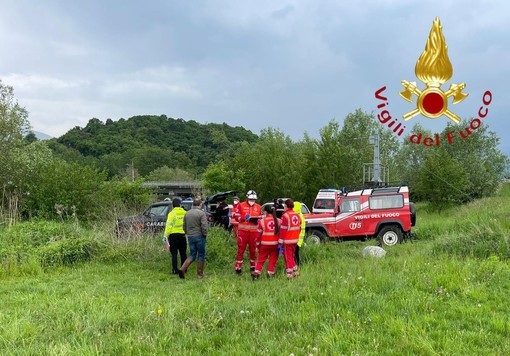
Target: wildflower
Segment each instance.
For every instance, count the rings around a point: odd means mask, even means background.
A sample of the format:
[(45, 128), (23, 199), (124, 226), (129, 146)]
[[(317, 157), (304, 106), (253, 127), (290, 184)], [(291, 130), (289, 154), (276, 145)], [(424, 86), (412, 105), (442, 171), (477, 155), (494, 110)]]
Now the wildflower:
[(162, 316), (163, 312), (163, 309), (162, 308), (158, 308), (156, 312), (158, 316)]

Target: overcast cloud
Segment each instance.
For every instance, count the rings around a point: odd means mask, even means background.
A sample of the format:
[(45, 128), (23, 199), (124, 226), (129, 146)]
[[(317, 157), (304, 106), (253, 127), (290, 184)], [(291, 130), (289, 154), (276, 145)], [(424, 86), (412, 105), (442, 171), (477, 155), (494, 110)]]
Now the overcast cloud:
[[(30, 112), (30, 121), (34, 129), (58, 137), (77, 125), (84, 127), (90, 118), (118, 120), (136, 115), (153, 114), (202, 122), (225, 122), (232, 126), (242, 126), (257, 133), (265, 127), (279, 128), (295, 139), (301, 139), (305, 131), (313, 136), (333, 118), (342, 121), (347, 114), (359, 108), (367, 112), (376, 111), (375, 91), (386, 84), (390, 113), (399, 117), (416, 106), (398, 97), (401, 80), (416, 81), (424, 88), (414, 75), (414, 65), (424, 48), (434, 17), (440, 17), (455, 75), (447, 84), (465, 82), (468, 99), (448, 108), (463, 118), (475, 117), (486, 90), (492, 90), (493, 98), (485, 123), (502, 138), (501, 150), (510, 155), (510, 120), (506, 117), (510, 104), (510, 91), (507, 86), (510, 73), (510, 3), (506, 1), (316, 1), (172, 1), (166, 0), (138, 1), (124, 0), (112, 1), (0, 0), (0, 80), (14, 87), (16, 99)], [(434, 121), (418, 115), (406, 124), (410, 127), (418, 122), (431, 129), (442, 130), (447, 120), (444, 116)]]

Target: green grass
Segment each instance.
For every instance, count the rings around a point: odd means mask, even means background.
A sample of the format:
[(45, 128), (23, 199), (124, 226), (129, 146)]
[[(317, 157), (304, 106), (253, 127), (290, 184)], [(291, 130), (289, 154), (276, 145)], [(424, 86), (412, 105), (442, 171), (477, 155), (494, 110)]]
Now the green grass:
[[(361, 249), (374, 241), (334, 243), (302, 248), (302, 277), (296, 280), (286, 281), (281, 260), (277, 265), (278, 275), (274, 280), (260, 279), (253, 283), (248, 274), (238, 277), (233, 274), (235, 243), (218, 230), (210, 232), (205, 280), (195, 279), (196, 264), (192, 264), (185, 281), (169, 274), (170, 257), (163, 253), (160, 238), (140, 237), (131, 241), (116, 241), (104, 233), (98, 238), (105, 247), (98, 250), (89, 262), (45, 266), (32, 259), (33, 268), (20, 268), (14, 273), (4, 273), (0, 285), (0, 354), (27, 355), (136, 355), (169, 354), (246, 355), (251, 354), (274, 355), (438, 355), (510, 354), (510, 313), (507, 302), (510, 289), (510, 256), (508, 249), (510, 194), (506, 193), (439, 214), (426, 212), (425, 206), (418, 206), (418, 240), (388, 249), (384, 259), (361, 258)], [(97, 232), (80, 232), (88, 238)]]

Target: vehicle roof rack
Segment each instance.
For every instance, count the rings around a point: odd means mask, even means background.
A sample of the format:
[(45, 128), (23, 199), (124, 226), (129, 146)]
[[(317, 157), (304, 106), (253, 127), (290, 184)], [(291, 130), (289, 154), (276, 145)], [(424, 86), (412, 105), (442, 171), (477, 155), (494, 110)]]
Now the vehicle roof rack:
[(401, 187), (399, 186), (395, 187), (393, 187), (377, 188), (373, 189), (371, 196), (372, 195), (380, 195), (390, 193), (397, 193), (399, 192)]

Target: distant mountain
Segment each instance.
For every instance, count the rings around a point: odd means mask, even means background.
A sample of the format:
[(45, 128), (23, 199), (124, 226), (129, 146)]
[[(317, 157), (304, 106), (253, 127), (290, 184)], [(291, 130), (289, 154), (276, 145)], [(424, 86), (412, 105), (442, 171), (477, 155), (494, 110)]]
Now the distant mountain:
[(53, 137), (47, 134), (40, 132), (32, 130), (33, 134), (34, 133), (38, 140), (45, 140), (53, 138)]

